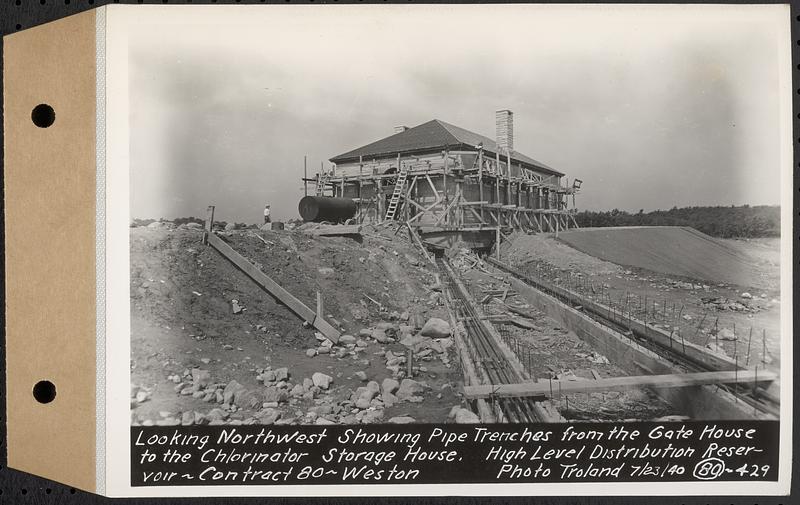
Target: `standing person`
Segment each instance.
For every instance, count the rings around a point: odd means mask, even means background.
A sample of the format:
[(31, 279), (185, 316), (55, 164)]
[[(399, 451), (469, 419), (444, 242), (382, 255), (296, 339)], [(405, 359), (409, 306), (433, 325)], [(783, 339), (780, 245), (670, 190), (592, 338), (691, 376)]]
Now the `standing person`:
[(264, 209), (264, 224), (270, 223), (271, 222), (270, 213), (270, 206), (271, 205), (267, 204)]

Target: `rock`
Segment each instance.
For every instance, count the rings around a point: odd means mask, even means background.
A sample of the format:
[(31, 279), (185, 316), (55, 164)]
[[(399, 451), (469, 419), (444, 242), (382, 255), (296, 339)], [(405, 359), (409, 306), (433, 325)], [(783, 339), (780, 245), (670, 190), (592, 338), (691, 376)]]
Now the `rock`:
[(410, 313), (407, 311), (405, 311), (401, 313), (399, 319), (402, 321), (408, 321), (410, 318)]
[(283, 381), (287, 380), (289, 376), (288, 369), (289, 368), (284, 367), (282, 368), (277, 369), (274, 371), (275, 375), (275, 380), (278, 381)]
[(361, 419), (362, 424), (371, 424), (379, 422), (383, 418), (384, 414), (384, 410), (367, 410)]
[(197, 368), (193, 368), (191, 372), (192, 376), (193, 385), (192, 386), (194, 391), (198, 391), (206, 387), (211, 384), (211, 376), (209, 371)]
[(391, 339), (387, 337), (385, 330), (377, 328), (372, 331), (371, 337), (375, 340), (380, 343), (388, 343), (392, 341)]
[(296, 384), (292, 389), (290, 393), (291, 396), (296, 397), (302, 397), (302, 396), (306, 391), (303, 386), (304, 385), (298, 384)]
[(243, 311), (243, 307), (239, 305), (238, 300), (233, 300), (231, 301), (232, 309), (233, 314), (238, 314), (242, 312)]
[(372, 336), (373, 330), (371, 329), (361, 329), (359, 332), (359, 337), (365, 338), (369, 338)]
[(264, 402), (275, 402), (280, 403), (286, 401), (288, 398), (288, 394), (285, 389), (280, 389), (274, 386), (265, 389), (263, 397)]
[(331, 350), (330, 347), (320, 347), (316, 349), (316, 350), (318, 354), (330, 354)]
[(403, 379), (397, 391), (396, 396), (401, 400), (407, 400), (415, 396), (419, 393), (424, 392), (425, 388), (422, 384), (412, 379)]
[(259, 424), (266, 425), (274, 424), (281, 417), (282, 413), (279, 411), (272, 408), (267, 408), (255, 414), (255, 416)]
[(454, 419), (459, 410), (461, 410), (462, 407), (460, 405), (456, 405), (451, 408), (451, 409), (448, 415), (449, 420), (450, 419)]
[(405, 424), (414, 423), (415, 421), (416, 420), (412, 417), (408, 416), (397, 416), (395, 417), (389, 418), (388, 423), (393, 424)]
[(342, 345), (350, 343), (354, 343), (356, 342), (356, 338), (354, 336), (350, 335), (341, 335), (339, 339), (339, 344)]
[(746, 299), (752, 299), (753, 297), (751, 293), (747, 292), (743, 292), (741, 295), (741, 298)]
[(449, 323), (439, 318), (430, 318), (424, 325), (420, 333), (422, 336), (426, 336), (434, 338), (445, 338), (451, 335), (451, 331)]
[(317, 417), (314, 423), (316, 425), (332, 425), (336, 424), (335, 422), (328, 419), (324, 417)]
[(309, 357), (313, 357), (317, 355), (317, 350), (314, 348), (310, 348), (306, 350), (306, 355)]
[(362, 381), (366, 381), (367, 379), (367, 375), (365, 372), (361, 371), (358, 371), (354, 374)]
[(380, 393), (380, 387), (378, 383), (374, 381), (370, 381), (365, 387), (358, 388), (357, 392), (358, 396), (355, 402), (355, 407), (362, 409), (370, 408), (372, 400)]
[(327, 277), (331, 276), (335, 274), (335, 270), (333, 268), (327, 267), (320, 267), (319, 269), (318, 267), (318, 272), (321, 276), (326, 277)]
[(480, 418), (474, 413), (468, 409), (460, 408), (456, 413), (454, 417), (456, 423), (461, 424), (473, 424), (480, 423)]
[(266, 370), (268, 371), (263, 372), (261, 376), (264, 382), (275, 382), (276, 380), (276, 376), (274, 372), (270, 370)]
[(404, 256), (409, 263), (414, 266), (418, 266), (419, 265), (419, 261), (416, 257), (409, 255), (411, 254), (406, 253)]
[(150, 393), (141, 390), (136, 393), (135, 398), (136, 402), (138, 403), (142, 403), (148, 400), (150, 396)]
[(319, 372), (315, 372), (312, 376), (313, 385), (326, 390), (327, 390), (333, 381), (332, 377), (325, 374)]
[(225, 420), (228, 416), (228, 413), (221, 409), (215, 408), (210, 411), (206, 416), (206, 418), (209, 422)]
[(232, 231), (236, 229), (236, 225), (233, 223), (227, 223), (225, 226), (225, 231)]
[(724, 328), (720, 330), (718, 334), (718, 338), (722, 340), (728, 340), (730, 341), (737, 340), (737, 338), (732, 330), (728, 328)]
[(184, 426), (190, 426), (195, 423), (194, 422), (195, 417), (193, 412), (185, 412), (182, 414), (181, 421), (181, 425)]
[(381, 396), (381, 398), (386, 408), (390, 408), (395, 404), (399, 402), (399, 399), (393, 394), (385, 391)]
[(235, 380), (231, 380), (226, 386), (223, 392), (223, 403), (228, 405), (235, 404), (238, 398), (245, 390), (244, 386), (243, 386)]
[(382, 382), (382, 391), (385, 393), (394, 393), (400, 387), (400, 383), (398, 381), (391, 378), (385, 378)]
[(304, 378), (303, 381), (303, 386), (304, 390), (308, 391), (309, 390), (314, 386), (314, 382), (309, 378)]

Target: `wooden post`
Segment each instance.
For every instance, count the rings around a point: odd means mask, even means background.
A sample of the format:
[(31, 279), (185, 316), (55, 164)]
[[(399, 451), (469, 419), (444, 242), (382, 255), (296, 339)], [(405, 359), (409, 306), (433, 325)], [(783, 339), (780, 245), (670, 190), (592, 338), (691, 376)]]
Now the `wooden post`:
[(501, 259), (500, 247), (501, 241), (501, 234), (499, 224), (496, 230), (496, 256), (497, 260)]
[(304, 155), (304, 196), (308, 196), (308, 183), (307, 178), (308, 180), (307, 173), (307, 157), (308, 156)]
[[(500, 190), (499, 186), (501, 169), (500, 171), (500, 162), (499, 147), (496, 151), (496, 168), (495, 172), (496, 192), (496, 197), (495, 204), (497, 205), (501, 204), (500, 197)], [(500, 226), (501, 217), (501, 213), (498, 208), (496, 221), (497, 226)]]
[(507, 178), (507, 197), (506, 201), (509, 206), (512, 200), (511, 191), (511, 162), (510, 149), (506, 149), (507, 159), (507, 168), (506, 172)]
[(446, 149), (444, 153), (443, 178), (443, 195), (444, 193), (443, 205), (445, 212), (444, 223), (449, 224), (449, 220), (448, 199), (449, 201), (447, 190), (447, 175), (448, 159), (449, 155)]
[(478, 154), (479, 164), (478, 178), (479, 188), (480, 211), (481, 221), (485, 223), (484, 209), (484, 205), (483, 203), (484, 199), (483, 176), (483, 148), (481, 147)]
[(318, 317), (320, 318), (324, 318), (324, 312), (323, 301), (322, 296), (320, 291), (317, 291), (316, 296), (316, 312)]
[(215, 206), (208, 206), (207, 211), (207, 216), (205, 224), (205, 231), (203, 237), (202, 243), (207, 245), (208, 241), (208, 234), (213, 233), (213, 225)]
[(413, 350), (409, 348), (406, 351), (406, 376), (409, 378), (413, 377)]

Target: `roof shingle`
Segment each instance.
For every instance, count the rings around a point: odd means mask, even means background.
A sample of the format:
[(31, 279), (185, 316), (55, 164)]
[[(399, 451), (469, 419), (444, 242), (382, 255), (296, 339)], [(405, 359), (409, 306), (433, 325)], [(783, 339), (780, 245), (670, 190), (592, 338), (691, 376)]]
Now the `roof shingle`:
[[(477, 151), (478, 145), (482, 144), (484, 152), (488, 151), (493, 154), (497, 154), (497, 146), (495, 141), (487, 137), (439, 120), (435, 119), (422, 124), (336, 156), (330, 159), (331, 162), (338, 163), (357, 160), (361, 157), (368, 158), (376, 158), (390, 156), (399, 153), (416, 153), (446, 148), (458, 148)], [(556, 175), (563, 176), (564, 174), (536, 160), (513, 150), (511, 156), (512, 160), (530, 168)]]

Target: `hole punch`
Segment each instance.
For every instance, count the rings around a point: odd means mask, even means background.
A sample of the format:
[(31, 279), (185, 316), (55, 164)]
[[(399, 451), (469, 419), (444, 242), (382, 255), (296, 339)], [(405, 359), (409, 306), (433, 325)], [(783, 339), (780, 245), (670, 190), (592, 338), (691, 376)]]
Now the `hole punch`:
[(37, 382), (34, 386), (33, 391), (33, 395), (36, 400), (41, 403), (46, 404), (51, 402), (55, 399), (56, 395), (56, 387), (52, 382), (45, 380)]
[(31, 115), (31, 119), (36, 126), (42, 128), (46, 128), (52, 125), (55, 120), (55, 112), (53, 108), (47, 104), (40, 104), (33, 108)]

